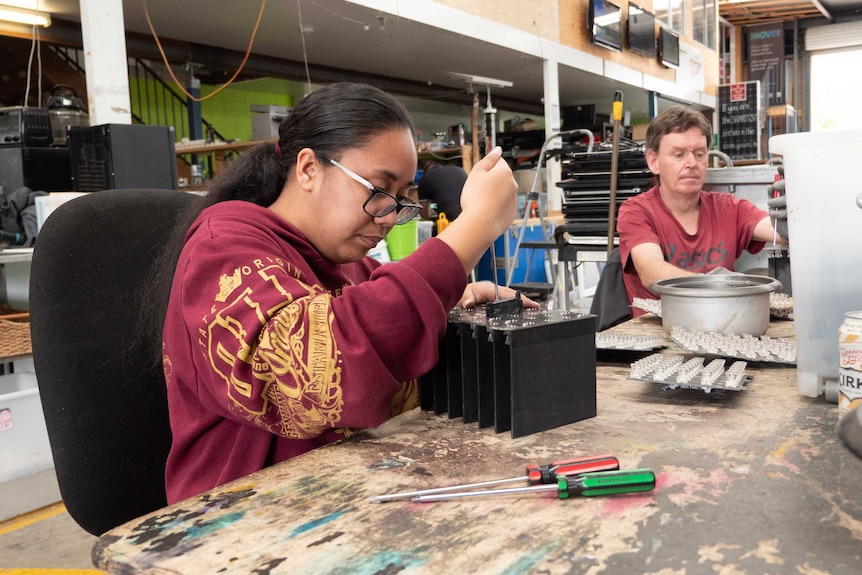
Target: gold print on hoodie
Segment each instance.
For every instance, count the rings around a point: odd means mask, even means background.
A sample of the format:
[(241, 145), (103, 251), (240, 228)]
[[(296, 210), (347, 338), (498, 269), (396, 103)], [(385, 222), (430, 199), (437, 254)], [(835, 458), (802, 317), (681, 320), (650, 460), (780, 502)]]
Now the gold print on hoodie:
[(332, 332), (332, 321), (331, 296), (324, 294), (294, 300), (272, 317), (270, 326), (261, 340), (255, 355), (257, 359), (270, 366), (274, 384), (270, 389), (270, 394), (278, 404), (282, 427), (281, 434), (287, 437), (300, 438), (318, 435), (324, 430), (332, 428), (340, 421), (343, 405), (341, 382), (342, 371), (338, 364), (339, 354)]
[[(213, 315), (208, 323), (205, 346), (213, 369), (225, 380), (236, 410), (247, 419), (279, 435), (291, 438), (313, 437), (335, 426), (341, 418), (343, 406), (339, 353), (332, 331), (333, 316), (330, 295), (308, 288), (308, 293), (294, 300), (269, 272), (270, 266), (260, 266), (255, 274), (286, 297), (276, 309), (264, 310), (251, 289), (236, 280), (249, 274), (250, 268), (221, 279), (217, 303), (227, 304), (213, 310)], [(258, 331), (258, 326), (242, 326), (236, 317), (249, 317), (249, 309), (254, 310), (262, 330), (258, 341), (247, 344), (248, 328)], [(237, 359), (253, 369), (236, 369)]]

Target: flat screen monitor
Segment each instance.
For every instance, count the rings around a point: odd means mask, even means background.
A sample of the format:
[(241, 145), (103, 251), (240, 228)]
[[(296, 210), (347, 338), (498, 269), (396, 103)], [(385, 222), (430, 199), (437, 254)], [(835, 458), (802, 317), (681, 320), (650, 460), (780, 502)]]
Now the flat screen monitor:
[(621, 8), (605, 0), (590, 0), (587, 23), (591, 36), (591, 41), (596, 45), (616, 51), (622, 51), (621, 14)]
[(653, 14), (643, 9), (636, 4), (629, 2), (628, 7), (627, 36), (629, 49), (633, 52), (648, 57), (654, 57), (656, 53), (656, 44), (655, 19)]
[(659, 50), (658, 57), (662, 64), (666, 66), (675, 68), (679, 67), (680, 60), (679, 35), (661, 26), (659, 36)]

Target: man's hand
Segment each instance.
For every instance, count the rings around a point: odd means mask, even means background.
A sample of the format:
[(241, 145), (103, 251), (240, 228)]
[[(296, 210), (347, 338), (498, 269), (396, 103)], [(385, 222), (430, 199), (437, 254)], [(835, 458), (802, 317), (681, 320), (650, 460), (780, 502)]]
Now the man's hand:
[(769, 209), (768, 212), (769, 216), (773, 222), (773, 226), (778, 234), (785, 240), (789, 240), (787, 218), (786, 195), (783, 194), (777, 197), (768, 199), (767, 204)]
[(705, 275), (745, 275), (741, 273), (733, 271), (723, 267), (717, 267), (707, 272)]
[[(779, 180), (769, 187), (769, 197), (766, 201), (766, 204), (769, 208), (769, 217), (773, 222), (772, 226), (779, 235), (786, 240), (789, 239), (787, 228), (787, 196), (784, 192), (785, 180)], [(774, 198), (775, 192), (778, 192), (778, 196)]]

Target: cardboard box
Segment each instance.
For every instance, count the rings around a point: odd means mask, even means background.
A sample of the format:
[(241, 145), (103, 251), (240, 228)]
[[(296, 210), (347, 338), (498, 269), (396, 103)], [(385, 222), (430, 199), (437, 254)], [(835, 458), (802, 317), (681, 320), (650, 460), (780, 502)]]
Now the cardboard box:
[(647, 123), (642, 125), (632, 125), (632, 137), (631, 139), (637, 142), (644, 142), (646, 138), (646, 132), (648, 127)]

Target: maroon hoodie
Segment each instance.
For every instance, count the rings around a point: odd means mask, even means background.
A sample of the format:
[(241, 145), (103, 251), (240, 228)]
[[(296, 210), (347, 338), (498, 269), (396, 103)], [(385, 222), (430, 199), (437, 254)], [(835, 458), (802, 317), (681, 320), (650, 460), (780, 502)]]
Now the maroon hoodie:
[(205, 209), (190, 229), (176, 269), (164, 330), (164, 359), (173, 442), (166, 469), (168, 502), (175, 502), (349, 435), (352, 429), (377, 426), (391, 416), (417, 405), (416, 379), (436, 365), (438, 343), (445, 333), (448, 311), (455, 306), (467, 283), (461, 262), (446, 244), (435, 238), (424, 243), (415, 253), (400, 262), (383, 265), (370, 258), (351, 264), (334, 264), (323, 257), (300, 232), (267, 209), (244, 201), (228, 201)]

